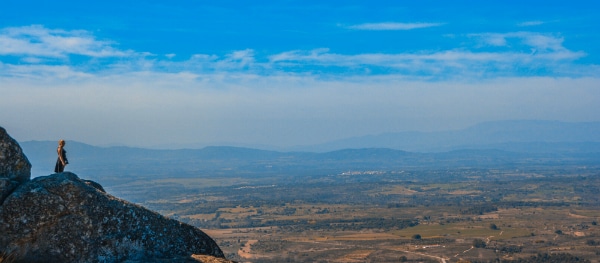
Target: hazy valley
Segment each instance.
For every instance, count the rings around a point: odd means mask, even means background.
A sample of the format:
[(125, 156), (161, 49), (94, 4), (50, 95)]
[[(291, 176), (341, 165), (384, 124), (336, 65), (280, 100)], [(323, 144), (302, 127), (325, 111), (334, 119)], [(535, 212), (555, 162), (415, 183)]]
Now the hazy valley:
[[(273, 151), (232, 147), (208, 147), (200, 149), (170, 150), (153, 150), (124, 147), (97, 147), (68, 141), (67, 148), (71, 163), (68, 168), (84, 178), (99, 182), (113, 195), (148, 207), (170, 217), (197, 226), (214, 238), (229, 259), (245, 262), (485, 262), (524, 260), (519, 262), (544, 262), (544, 257), (558, 258), (565, 262), (600, 262), (600, 228), (596, 225), (600, 217), (600, 142), (596, 124), (578, 124), (569, 132), (571, 124), (545, 123), (554, 127), (529, 122), (527, 129), (520, 129), (521, 139), (511, 136), (502, 137), (510, 127), (499, 126), (453, 133), (455, 137), (475, 138), (469, 146), (455, 139), (436, 151), (408, 151), (378, 147), (338, 149), (333, 151)], [(22, 142), (22, 146), (33, 165), (32, 176), (49, 174), (53, 166), (55, 142)], [(439, 145), (435, 140), (422, 149)], [(453, 148), (444, 152), (443, 147)]]

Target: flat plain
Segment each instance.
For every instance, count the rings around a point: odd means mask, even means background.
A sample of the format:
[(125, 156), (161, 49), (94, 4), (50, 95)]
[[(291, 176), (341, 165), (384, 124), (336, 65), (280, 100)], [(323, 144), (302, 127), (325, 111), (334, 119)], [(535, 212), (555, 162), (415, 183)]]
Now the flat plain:
[(197, 226), (214, 238), (225, 252), (228, 259), (244, 262), (503, 262), (520, 259), (530, 263), (544, 256), (567, 258), (562, 262), (600, 262), (600, 226), (596, 225), (600, 217), (600, 169), (596, 167), (550, 167), (493, 169), (469, 168), (398, 170), (350, 170), (333, 174), (273, 174), (262, 176), (225, 176), (219, 179), (206, 175), (136, 180), (112, 186), (108, 190), (116, 195), (139, 203), (172, 218)]
[[(97, 181), (112, 195), (145, 206), (164, 215), (198, 227), (215, 239), (229, 259), (241, 262), (385, 262), (600, 262), (600, 173), (600, 144), (594, 143), (518, 144), (511, 148), (528, 151), (511, 151), (491, 149), (465, 149), (446, 152), (417, 153), (381, 148), (349, 149), (322, 153), (300, 152), (279, 152), (233, 147), (212, 147), (183, 150), (152, 150), (122, 147), (101, 148), (70, 142), (70, 169), (82, 178)], [(56, 142), (29, 142), (23, 147), (40, 175), (45, 175), (41, 168), (52, 168), (56, 159), (48, 153), (53, 151)]]

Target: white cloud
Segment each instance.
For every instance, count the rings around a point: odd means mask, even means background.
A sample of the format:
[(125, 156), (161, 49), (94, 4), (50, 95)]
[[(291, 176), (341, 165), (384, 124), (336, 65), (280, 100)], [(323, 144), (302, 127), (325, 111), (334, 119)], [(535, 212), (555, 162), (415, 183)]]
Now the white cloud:
[(479, 36), (483, 36), (484, 42), (489, 45), (494, 46), (507, 46), (508, 42), (506, 38), (506, 35), (502, 34), (485, 34), (481, 35), (477, 35)]
[[(570, 62), (586, 56), (585, 52), (568, 50), (563, 44), (564, 38), (555, 35), (532, 32), (487, 33), (465, 35), (468, 39), (478, 39), (482, 45), (448, 50), (387, 53), (339, 54), (326, 48), (309, 50), (295, 50), (269, 55), (265, 58), (258, 57), (252, 49), (238, 50), (222, 56), (210, 54), (195, 54), (187, 60), (172, 60), (175, 54), (156, 56), (144, 52), (118, 50), (113, 42), (97, 40), (89, 31), (50, 29), (40, 26), (29, 26), (0, 29), (0, 55), (19, 56), (21, 61), (31, 64), (57, 64), (53, 59), (61, 60), (60, 65), (69, 66), (68, 57), (75, 54), (94, 58), (105, 57), (122, 59), (94, 60), (89, 63), (105, 63), (100, 66), (90, 66), (94, 69), (100, 68), (106, 72), (134, 72), (139, 71), (207, 73), (228, 72), (251, 72), (257, 74), (286, 74), (293, 72), (309, 74), (316, 71), (322, 74), (343, 74), (347, 72), (365, 74), (377, 74), (381, 72), (417, 77), (425, 77), (446, 78), (487, 75), (507, 76), (520, 74), (513, 70), (517, 67), (529, 71), (542, 69), (546, 72), (559, 75), (570, 74), (587, 74), (586, 70), (574, 70)], [(441, 25), (433, 23), (381, 23), (355, 25), (356, 29), (407, 29)], [(18, 74), (26, 68), (9, 67), (8, 71), (1, 74)], [(87, 72), (86, 64), (79, 64), (74, 71)], [(324, 67), (346, 68), (340, 71), (323, 71)]]
[(541, 25), (546, 23), (543, 21), (536, 20), (534, 21), (528, 21), (522, 22), (516, 25), (522, 27), (536, 26)]
[(480, 38), (485, 43), (494, 46), (510, 46), (525, 45), (529, 47), (549, 51), (549, 52), (556, 51), (564, 51), (568, 49), (563, 46), (564, 38), (553, 35), (533, 32), (512, 32), (510, 33), (494, 33), (472, 34), (468, 36)]
[(443, 23), (409, 23), (387, 22), (382, 23), (365, 23), (356, 25), (346, 26), (348, 29), (363, 30), (383, 31), (386, 30), (409, 30), (422, 28), (435, 27), (443, 25)]
[(381, 67), (400, 70), (399, 74), (418, 75), (428, 75), (443, 72), (449, 73), (459, 69), (463, 76), (485, 72), (490, 74), (509, 75), (516, 73), (512, 71), (514, 66), (527, 67), (533, 69), (544, 67), (559, 74), (563, 66), (562, 62), (576, 60), (586, 55), (582, 52), (575, 52), (555, 46), (556, 42), (551, 39), (543, 38), (532, 38), (526, 41), (531, 46), (540, 49), (544, 52), (531, 53), (531, 49), (526, 52), (507, 51), (501, 52), (480, 52), (461, 50), (451, 50), (427, 53), (413, 53), (385, 54), (381, 53), (350, 55), (332, 53), (325, 49), (320, 49), (309, 51), (290, 51), (271, 56), (270, 61), (275, 64), (282, 63), (289, 65), (339, 66), (352, 68), (368, 66)]
[(235, 51), (227, 55), (226, 55), (225, 59), (218, 61), (218, 68), (244, 68), (253, 65), (255, 61), (254, 55), (254, 51), (250, 49)]
[(101, 41), (96, 39), (86, 31), (77, 30), (69, 31), (58, 29), (49, 29), (42, 26), (33, 25), (35, 26), (3, 28), (0, 32), (0, 55), (13, 55), (33, 57), (64, 58), (70, 55), (82, 55), (92, 57), (120, 57), (133, 55), (131, 51), (124, 51), (116, 49), (110, 45), (114, 44), (107, 41)]

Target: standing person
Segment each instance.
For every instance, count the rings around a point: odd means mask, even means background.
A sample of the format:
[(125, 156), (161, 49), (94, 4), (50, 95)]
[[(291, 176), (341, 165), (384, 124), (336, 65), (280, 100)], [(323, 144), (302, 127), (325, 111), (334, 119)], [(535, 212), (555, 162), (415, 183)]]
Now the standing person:
[(66, 156), (66, 150), (64, 149), (65, 141), (61, 139), (60, 141), (59, 139), (57, 151), (58, 157), (55, 167), (55, 173), (59, 173), (64, 171), (65, 166), (68, 164), (68, 160)]

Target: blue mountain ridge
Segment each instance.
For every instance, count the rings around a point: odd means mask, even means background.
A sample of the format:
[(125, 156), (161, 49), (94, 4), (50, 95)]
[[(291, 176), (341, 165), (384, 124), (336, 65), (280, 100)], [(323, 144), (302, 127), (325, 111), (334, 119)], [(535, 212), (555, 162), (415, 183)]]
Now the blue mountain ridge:
[(409, 132), (387, 133), (349, 138), (316, 145), (294, 147), (293, 150), (320, 152), (324, 152), (347, 148), (386, 148), (402, 150), (413, 152), (441, 152), (462, 149), (496, 149), (523, 152), (553, 152), (557, 150), (573, 150), (587, 152), (597, 152), (600, 139), (600, 122), (583, 122), (535, 121), (520, 120), (516, 121), (505, 121), (485, 122), (462, 130), (433, 132)]
[[(225, 175), (237, 173), (242, 174), (297, 173), (337, 171), (345, 169), (396, 169), (426, 167), (430, 168), (459, 167), (517, 167), (521, 165), (600, 165), (600, 123), (522, 122), (504, 122), (502, 123), (487, 123), (459, 131), (432, 133), (401, 133), (359, 138), (355, 140), (346, 140), (344, 144), (334, 143), (328, 146), (337, 145), (346, 147), (323, 152), (313, 151), (277, 151), (227, 146), (212, 146), (196, 149), (163, 150), (126, 147), (98, 147), (78, 142), (68, 141), (66, 147), (71, 164), (67, 168), (82, 173), (94, 173), (100, 176), (109, 176), (119, 172), (127, 171), (128, 176), (142, 176), (151, 175), (164, 176), (190, 174), (212, 174)], [(46, 141), (27, 141), (20, 144), (33, 165), (32, 170), (33, 176), (51, 174), (56, 158), (56, 142)], [(412, 143), (412, 151), (400, 150), (400, 146)]]

